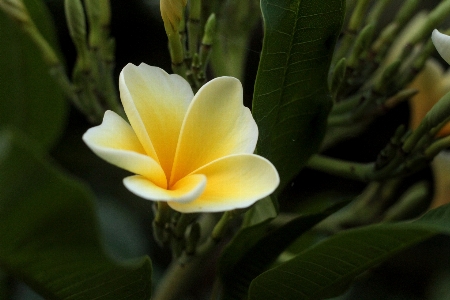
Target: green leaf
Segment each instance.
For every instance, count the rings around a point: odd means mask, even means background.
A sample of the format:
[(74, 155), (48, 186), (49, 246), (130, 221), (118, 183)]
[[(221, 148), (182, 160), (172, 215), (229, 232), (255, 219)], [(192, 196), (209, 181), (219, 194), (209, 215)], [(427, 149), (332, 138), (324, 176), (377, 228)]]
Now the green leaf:
[(265, 222), (274, 218), (278, 215), (278, 211), (277, 202), (272, 200), (272, 198), (268, 196), (260, 200), (255, 204), (246, 212), (244, 216), (243, 227), (253, 226)]
[[(261, 235), (255, 243), (254, 230), (250, 231), (246, 228), (238, 233), (233, 240), (232, 246), (225, 249), (220, 261), (220, 267), (221, 277), (224, 287), (224, 299), (242, 299), (246, 298), (251, 280), (264, 271), (296, 238), (312, 228), (312, 227), (325, 218), (342, 207), (345, 203), (339, 203), (319, 213), (300, 216), (288, 222), (282, 226), (262, 236)], [(235, 246), (237, 243), (240, 247)]]
[(0, 270), (0, 300), (7, 300), (10, 298), (11, 290), (12, 290), (8, 275)]
[(296, 175), (313, 153), (317, 152), (325, 131), (327, 116), (331, 106), (331, 100), (327, 86), (327, 78), (334, 47), (342, 25), (345, 8), (345, 0), (316, 1), (310, 0), (262, 0), (261, 5), (264, 21), (265, 32), (262, 53), (256, 80), (253, 101), (253, 114), (260, 131), (257, 152), (273, 162), (281, 176), (280, 190)]
[(2, 130), (0, 136), (0, 268), (22, 280), (47, 299), (149, 299), (151, 291), (151, 263), (148, 257), (144, 257), (128, 262), (116, 262), (104, 253), (99, 237), (92, 195), (86, 187), (53, 166), (34, 151), (35, 145), (23, 135), (16, 132)]
[(251, 284), (249, 292), (251, 300), (266, 299), (321, 299), (336, 296), (346, 288), (356, 276), (386, 260), (404, 250), (440, 233), (450, 234), (450, 204), (428, 212), (421, 218), (413, 222), (407, 222), (373, 225), (341, 232), (317, 244), (301, 253), (291, 260), (258, 276)]
[[(49, 74), (49, 67), (42, 61), (41, 54), (35, 45), (19, 28), (19, 24), (15, 23), (0, 10), (0, 88), (1, 92), (0, 99), (0, 128), (4, 126), (16, 127), (38, 142), (45, 149), (50, 148), (59, 136), (66, 119), (67, 104), (59, 87)], [(26, 3), (35, 23), (52, 45), (56, 45), (54, 29), (50, 21), (51, 17), (42, 1), (26, 1)]]

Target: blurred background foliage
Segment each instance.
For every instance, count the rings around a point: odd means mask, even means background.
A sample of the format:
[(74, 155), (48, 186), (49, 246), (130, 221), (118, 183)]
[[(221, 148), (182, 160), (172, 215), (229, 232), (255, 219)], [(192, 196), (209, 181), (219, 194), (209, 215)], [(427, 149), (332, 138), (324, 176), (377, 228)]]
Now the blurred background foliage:
[[(121, 181), (126, 176), (126, 172), (106, 163), (95, 156), (81, 140), (81, 136), (91, 125), (84, 116), (65, 101), (58, 87), (49, 76), (38, 52), (31, 43), (16, 47), (8, 41), (15, 41), (20, 32), (0, 12), (0, 25), (10, 29), (0, 31), (0, 42), (0, 127), (5, 128), (16, 127), (33, 137), (42, 148), (49, 149), (52, 162), (89, 185), (96, 197), (95, 210), (99, 217), (101, 236), (108, 252), (114, 257), (120, 259), (134, 258), (147, 254), (152, 258), (154, 282), (158, 282), (158, 277), (171, 260), (171, 253), (160, 249), (153, 241), (151, 229), (152, 213), (152, 203), (138, 198), (125, 189)], [(335, 299), (393, 299), (450, 299), (450, 237), (439, 236), (407, 251), (359, 277), (350, 290), (344, 295)], [(167, 49), (167, 39), (159, 12), (159, 0), (111, 0), (112, 15), (111, 34), (116, 40), (115, 76), (116, 82), (121, 68), (130, 62), (136, 64), (143, 62), (160, 67), (170, 72), (170, 59)], [(300, 211), (306, 203), (332, 196), (341, 199), (353, 197), (361, 191), (365, 184), (309, 170), (303, 170), (279, 198), (282, 211)], [(371, 124), (364, 133), (357, 137), (341, 143), (330, 149), (325, 153), (334, 157), (362, 162), (370, 162), (385, 145), (399, 124), (407, 123), (409, 118), (409, 107), (406, 101)], [(63, 0), (45, 0), (53, 20), (55, 32), (51, 23), (42, 29), (60, 49), (69, 73), (74, 65), (76, 53), (66, 25)], [(245, 72), (243, 80), (246, 105), (250, 107), (262, 43), (262, 27), (260, 22), (255, 28), (247, 47)], [(0, 274), (0, 299), (41, 299), (19, 281), (5, 274)], [(429, 168), (409, 178), (411, 182), (425, 179), (433, 184), (433, 171)], [(389, 21), (402, 1), (394, 0), (383, 18)], [(440, 1), (420, 1), (423, 9), (434, 7)], [(202, 291), (196, 288), (191, 291), (192, 299), (200, 299)], [(9, 101), (13, 99), (26, 99), (19, 94), (29, 95), (30, 102)], [(358, 0), (348, 1), (349, 8)], [(29, 77), (37, 73), (38, 77)]]

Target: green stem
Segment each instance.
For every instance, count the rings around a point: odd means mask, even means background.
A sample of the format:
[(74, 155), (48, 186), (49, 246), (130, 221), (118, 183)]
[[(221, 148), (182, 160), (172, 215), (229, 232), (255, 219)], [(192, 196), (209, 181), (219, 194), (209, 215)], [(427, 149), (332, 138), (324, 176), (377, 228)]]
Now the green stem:
[(354, 9), (350, 18), (349, 23), (342, 39), (341, 43), (334, 56), (332, 66), (339, 60), (347, 55), (348, 51), (352, 45), (354, 40), (356, 36), (357, 31), (363, 23), (366, 11), (371, 1), (367, 0), (359, 0), (356, 5)]
[(370, 11), (366, 20), (366, 24), (374, 23), (374, 24), (378, 23), (382, 14), (387, 6), (392, 1), (386, 0), (378, 0), (373, 6)]
[(172, 66), (173, 72), (185, 78), (186, 78), (186, 68), (184, 62), (184, 55), (183, 46), (179, 35), (177, 31), (176, 33), (168, 35), (169, 47), (170, 56), (171, 56)]
[(360, 103), (363, 96), (363, 93), (359, 92), (358, 93), (333, 105), (332, 109), (330, 113), (330, 116), (340, 115), (341, 114), (350, 112)]
[(190, 286), (193, 281), (201, 274), (201, 267), (204, 261), (213, 250), (225, 233), (228, 227), (229, 223), (237, 214), (233, 211), (228, 211), (223, 213), (222, 217), (216, 224), (212, 230), (210, 235), (207, 239), (197, 250), (193, 255), (188, 255), (185, 253), (177, 260), (173, 260), (165, 274), (152, 300), (166, 300), (179, 299), (179, 295), (182, 294), (185, 289)]
[(447, 93), (439, 100), (425, 116), (418, 127), (406, 140), (403, 146), (403, 151), (406, 153), (410, 153), (416, 146), (422, 137), (435, 127), (440, 125), (444, 121), (445, 121), (450, 114), (450, 93)]
[(425, 22), (421, 28), (415, 32), (415, 35), (411, 39), (410, 43), (414, 45), (423, 40), (428, 39), (433, 29), (438, 27), (443, 20), (449, 16), (450, 10), (450, 1), (447, 0), (443, 1), (437, 6), (428, 14)]
[(329, 127), (346, 126), (350, 125), (354, 125), (354, 124), (351, 113), (345, 113), (347, 114), (334, 115), (330, 114), (329, 118), (328, 116), (327, 124)]
[(201, 4), (201, 0), (190, 0), (189, 3), (189, 17), (187, 26), (188, 28), (188, 34), (189, 38), (188, 41), (189, 45), (188, 46), (188, 50), (190, 57), (193, 57), (195, 53), (198, 53), (198, 44), (200, 33), (200, 24)]
[(222, 284), (219, 278), (216, 278), (215, 282), (214, 283), (211, 295), (210, 300), (219, 300), (221, 299), (222, 289)]
[(250, 40), (250, 34), (260, 19), (259, 8), (259, 1), (255, 0), (248, 0), (246, 1), (223, 1), (217, 16), (217, 34), (215, 34), (214, 46), (211, 55), (211, 64), (213, 72), (215, 76), (232, 76), (242, 80), (244, 75), (245, 65), (245, 61), (247, 54), (248, 44)]
[(248, 36), (236, 35), (234, 36), (226, 36), (220, 35), (214, 42), (215, 47), (212, 49), (211, 56), (211, 63), (215, 76), (232, 76), (242, 80), (245, 66), (245, 59), (247, 54)]
[(370, 181), (374, 168), (374, 163), (359, 163), (347, 161), (342, 160), (328, 157), (316, 154), (311, 157), (307, 164), (307, 167), (330, 174), (345, 178), (366, 182)]
[(179, 295), (183, 293), (200, 274), (199, 270), (205, 258), (204, 256), (195, 256), (186, 264), (182, 264), (177, 260), (173, 260), (173, 261), (167, 270), (155, 293), (152, 298), (154, 300), (166, 300), (179, 299)]
[(153, 233), (155, 241), (161, 246), (165, 245), (169, 239), (169, 233), (166, 229), (166, 224), (170, 222), (171, 214), (172, 216), (172, 211), (166, 202), (159, 201), (157, 203), (157, 207), (152, 225), (153, 229)]
[(446, 136), (446, 137), (440, 139), (433, 143), (425, 150), (424, 154), (427, 158), (431, 160), (443, 150), (450, 146), (450, 136)]
[[(235, 216), (234, 211), (227, 211), (223, 213), (223, 214), (220, 220), (216, 224), (207, 240), (196, 249), (196, 255), (202, 256), (210, 252), (219, 242), (225, 234), (225, 233), (228, 228), (229, 223)], [(189, 257), (185, 257), (181, 260), (189, 260)]]

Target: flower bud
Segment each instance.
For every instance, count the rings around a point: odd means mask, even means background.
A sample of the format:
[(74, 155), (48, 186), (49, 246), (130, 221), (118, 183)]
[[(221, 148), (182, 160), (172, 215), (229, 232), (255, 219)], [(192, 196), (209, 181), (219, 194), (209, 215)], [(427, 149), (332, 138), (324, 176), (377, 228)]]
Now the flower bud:
[(187, 0), (160, 0), (160, 8), (161, 14), (164, 24), (167, 35), (171, 35), (178, 32), (178, 28), (182, 19), (182, 16), (184, 12), (184, 8), (187, 4)]
[(207, 20), (205, 26), (204, 34), (202, 40), (202, 44), (207, 45), (209, 46), (213, 44), (217, 23), (216, 17), (214, 13), (212, 13)]
[(347, 68), (346, 58), (344, 57), (337, 62), (332, 74), (330, 84), (330, 91), (335, 95), (338, 91), (339, 87), (341, 86), (344, 81)]
[(111, 18), (111, 12), (109, 0), (86, 0), (84, 1), (89, 24), (89, 43), (92, 48), (100, 48), (102, 45), (108, 38), (109, 27)]
[(67, 0), (64, 2), (65, 8), (65, 12), (67, 20), (68, 29), (73, 41), (79, 52), (83, 48), (85, 47), (86, 39), (86, 25), (85, 16), (82, 4), (80, 0)]

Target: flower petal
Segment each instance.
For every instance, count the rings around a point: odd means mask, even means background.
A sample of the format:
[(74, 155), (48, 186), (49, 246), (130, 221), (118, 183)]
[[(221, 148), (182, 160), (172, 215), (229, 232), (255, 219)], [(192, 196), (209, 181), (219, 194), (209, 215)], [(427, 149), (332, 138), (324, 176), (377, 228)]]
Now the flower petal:
[(122, 103), (130, 123), (137, 135), (148, 155), (158, 161), (169, 177), (172, 168), (175, 152), (182, 123), (189, 104), (193, 97), (193, 93), (189, 83), (177, 74), (168, 75), (164, 70), (144, 64), (137, 66), (129, 64), (123, 68), (120, 75), (119, 82)]
[(184, 213), (197, 212), (216, 212), (248, 207), (258, 200), (272, 193), (277, 187), (279, 183), (279, 176), (274, 166), (266, 159), (260, 156), (251, 154), (238, 154), (221, 158), (195, 171), (195, 174), (202, 174), (206, 176), (207, 182), (204, 192), (196, 200), (189, 202), (168, 202), (169, 206), (176, 210)]
[(110, 111), (106, 111), (101, 125), (89, 129), (83, 136), (83, 140), (93, 152), (103, 159), (112, 164), (136, 174), (144, 176), (158, 185), (165, 188), (167, 184), (167, 180), (163, 171), (157, 162), (145, 154), (145, 151), (142, 146), (130, 125), (114, 112)]
[(172, 184), (181, 178), (206, 164), (224, 156), (241, 153), (253, 153), (258, 137), (258, 128), (248, 108), (243, 106), (243, 93), (241, 83), (233, 77), (219, 77), (205, 84), (196, 94), (189, 107), (181, 131), (170, 182)]
[(167, 201), (169, 205), (176, 202), (180, 203), (192, 201), (200, 196), (204, 190), (206, 185), (206, 176), (199, 174), (194, 174), (185, 177), (174, 185), (171, 190), (164, 189), (156, 185), (145, 177), (137, 175), (124, 178), (124, 184), (126, 188), (138, 196), (148, 200), (157, 201)]
[(446, 62), (450, 64), (450, 36), (440, 33), (438, 30), (434, 29), (432, 33), (432, 40), (434, 45), (441, 56)]

